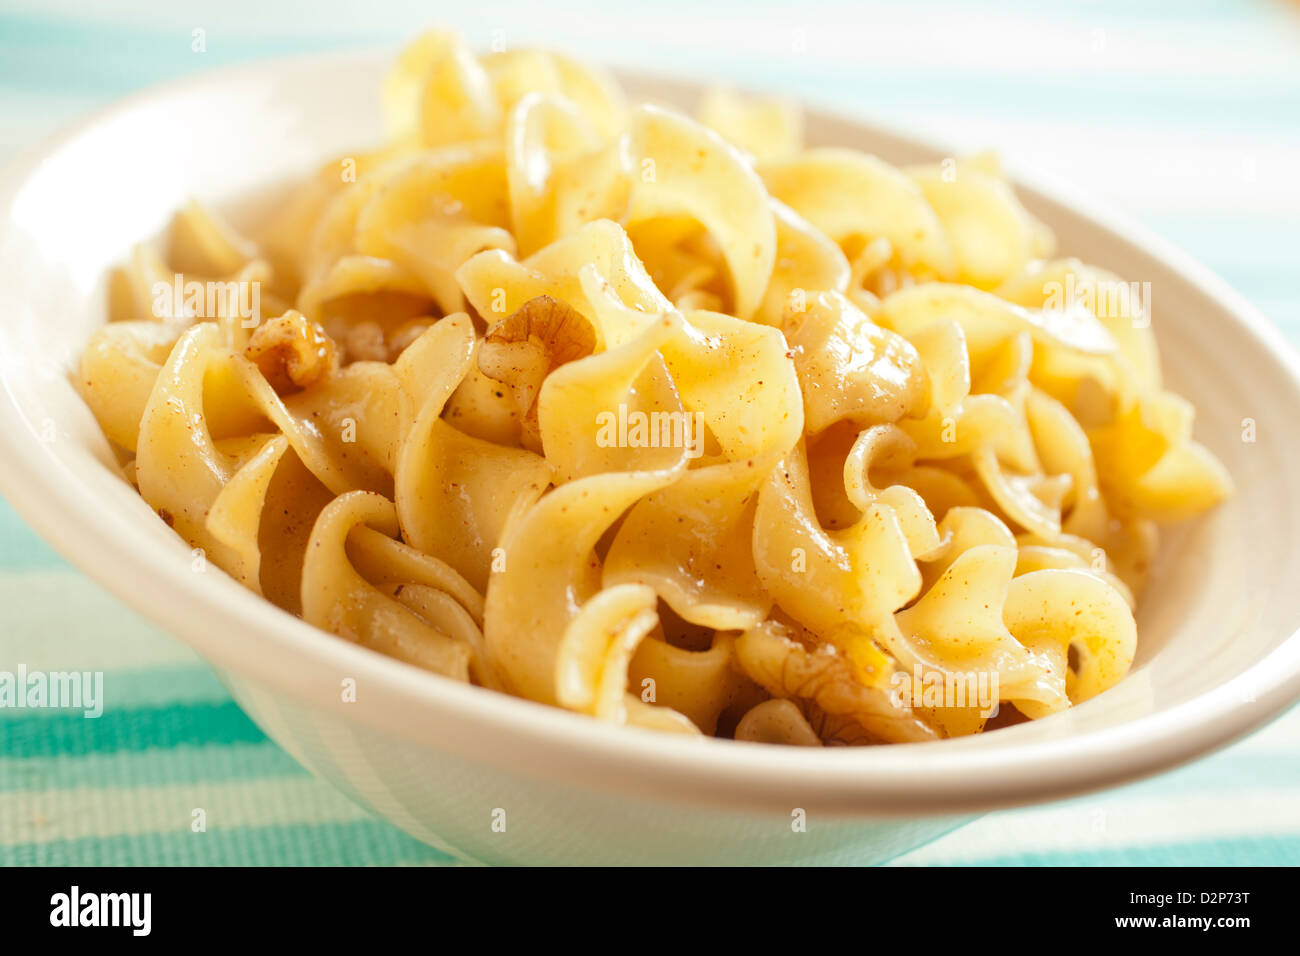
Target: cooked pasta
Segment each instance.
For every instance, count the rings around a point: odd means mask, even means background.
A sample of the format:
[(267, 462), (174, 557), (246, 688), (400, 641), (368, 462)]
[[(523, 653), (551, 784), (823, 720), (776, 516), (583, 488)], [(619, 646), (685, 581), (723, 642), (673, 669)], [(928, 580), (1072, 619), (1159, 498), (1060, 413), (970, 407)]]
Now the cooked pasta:
[(333, 161), (239, 230), (195, 202), (179, 211), (162, 247), (142, 245), (110, 281), (111, 322), (92, 337), (80, 364), (80, 388), (144, 501), (210, 563), (321, 630), (437, 674), (611, 722), (677, 733), (812, 746), (931, 741), (1054, 714), (1104, 692), (1130, 670), (1137, 639), (1133, 613), (1157, 547), (1157, 524), (1201, 515), (1231, 493), (1227, 472), (1192, 436), (1192, 407), (1164, 388), (1146, 303), (1115, 276), (1054, 253), (1052, 233), (1024, 209), (990, 156), (907, 169), (844, 147), (804, 148), (800, 113), (789, 103), (710, 93), (695, 118), (659, 106), (631, 105), (603, 73), (559, 55), (525, 50), (476, 57), (455, 34), (432, 32), (403, 52), (383, 90), (390, 145)]

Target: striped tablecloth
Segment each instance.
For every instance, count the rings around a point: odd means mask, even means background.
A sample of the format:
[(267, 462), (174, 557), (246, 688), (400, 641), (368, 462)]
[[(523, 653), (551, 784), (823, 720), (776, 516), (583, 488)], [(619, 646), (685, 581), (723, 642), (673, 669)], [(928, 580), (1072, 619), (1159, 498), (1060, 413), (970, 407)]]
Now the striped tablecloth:
[[(471, 4), (233, 0), (219, 4), (142, 0), (125, 6), (58, 0), (0, 3), (0, 161), (64, 123), (128, 91), (189, 72), (288, 52), (400, 41), (440, 16), (480, 45), (541, 43), (615, 63), (776, 89), (892, 122), (965, 150), (988, 146), (1123, 206), (1215, 268), (1300, 342), (1300, 5), (1279, 0), (1111, 0), (1082, 4), (1019, 0), (982, 4), (933, 2), (786, 4), (660, 0), (641, 9), (568, 0)], [(359, 809), (302, 770), (241, 713), (206, 666), (187, 649), (126, 609), (59, 558), (0, 501), (0, 670), (103, 670), (111, 704), (97, 721), (52, 711), (0, 709), (0, 864), (438, 864), (452, 861)], [(990, 815), (896, 861), (913, 864), (1279, 864), (1300, 862), (1300, 709), (1220, 754), (1159, 778), (1084, 799)], [(191, 833), (190, 811), (207, 808), (208, 832)], [(205, 52), (193, 51), (195, 30), (203, 30)]]

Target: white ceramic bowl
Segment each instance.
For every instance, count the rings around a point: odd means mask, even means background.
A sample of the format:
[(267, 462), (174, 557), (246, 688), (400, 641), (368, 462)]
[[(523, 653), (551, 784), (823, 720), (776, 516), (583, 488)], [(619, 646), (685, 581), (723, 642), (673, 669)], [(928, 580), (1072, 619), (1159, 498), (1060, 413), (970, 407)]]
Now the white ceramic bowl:
[[(915, 847), (982, 811), (1080, 793), (1163, 770), (1223, 745), (1276, 715), (1300, 694), (1300, 593), (1295, 542), (1300, 540), (1300, 449), (1292, 437), (1300, 402), (1298, 362), (1267, 320), (1205, 270), (1129, 221), (1020, 179), (1025, 204), (1057, 231), (1062, 249), (1153, 287), (1156, 330), (1171, 385), (1196, 403), (1198, 436), (1229, 466), (1238, 495), (1211, 516), (1171, 537), (1139, 616), (1140, 648), (1134, 671), (1120, 686), (1064, 714), (973, 738), (929, 744), (856, 749), (777, 748), (631, 731), (441, 679), (317, 631), (252, 594), (215, 569), (195, 574), (187, 548), (124, 482), (101, 432), (68, 378), (88, 334), (105, 320), (105, 274), (137, 241), (156, 235), (188, 194), (222, 205), (305, 172), (323, 159), (379, 141), (378, 88), (387, 54), (310, 57), (204, 75), (128, 99), (80, 124), (6, 170), (0, 191), (0, 491), (61, 553), (112, 592), (206, 656), (256, 723), (304, 765), (409, 833), (470, 860), (539, 863), (612, 862), (875, 862)], [(859, 147), (898, 163), (941, 156), (930, 147), (852, 120), (811, 113), (807, 125), (810, 142)], [(678, 81), (625, 77), (631, 95), (691, 105), (696, 92)], [(341, 701), (341, 680), (358, 681), (356, 702)], [(1246, 418), (1255, 420), (1257, 442), (1242, 441)], [(807, 815), (806, 833), (790, 826), (797, 808)]]

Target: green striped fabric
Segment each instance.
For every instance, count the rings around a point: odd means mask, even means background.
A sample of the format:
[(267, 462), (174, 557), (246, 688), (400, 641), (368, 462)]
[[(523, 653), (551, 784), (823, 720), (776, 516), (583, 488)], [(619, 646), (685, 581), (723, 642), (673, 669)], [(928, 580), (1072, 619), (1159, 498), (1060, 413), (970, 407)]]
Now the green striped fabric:
[[(529, 5), (484, 0), (456, 13), (472, 42), (539, 43), (638, 68), (723, 78), (870, 115), (960, 146), (990, 146), (1123, 206), (1215, 268), (1300, 342), (1300, 189), (1300, 5), (1262, 0), (1172, 0), (1156, 3), (1105, 0), (1085, 5), (1017, 0), (981, 5), (933, 2), (786, 4), (662, 0), (640, 11), (561, 0)], [(0, 864), (453, 864), (453, 860), (366, 813), (304, 771), (244, 716), (203, 662), (70, 568), (0, 501), (0, 669), (103, 671), (106, 709), (95, 721), (64, 711), (0, 708)], [(35, 0), (0, 6), (0, 159), (7, 159), (66, 121), (129, 91), (189, 72), (282, 53), (401, 41), (423, 26), (431, 8), (421, 3), (233, 2), (200, 15), (163, 0), (85, 7), (70, 0)], [(1183, 770), (1082, 799), (989, 815), (897, 860), (897, 864), (1100, 865), (1293, 864), (1300, 860), (1300, 709), (1252, 737)], [(191, 832), (191, 807), (207, 809), (207, 833)], [(191, 50), (195, 29), (204, 30), (206, 52)]]

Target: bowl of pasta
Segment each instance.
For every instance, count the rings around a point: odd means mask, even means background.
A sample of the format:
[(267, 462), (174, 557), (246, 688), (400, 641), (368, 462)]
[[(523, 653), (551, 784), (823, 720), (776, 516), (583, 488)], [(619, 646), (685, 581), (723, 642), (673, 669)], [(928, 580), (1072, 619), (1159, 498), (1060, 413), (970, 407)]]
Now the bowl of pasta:
[(1300, 455), (1286, 437), (1300, 405), (1298, 363), (1269, 323), (1207, 271), (1128, 220), (979, 154), (961, 158), (868, 123), (666, 78), (611, 74), (557, 53), (525, 50), (476, 55), (454, 34), (432, 31), (400, 53), (323, 56), (227, 70), (178, 82), (107, 109), (10, 167), (1, 186), (0, 491), (73, 563), (209, 659), (248, 715), (307, 768), (409, 833), (469, 861), (534, 863), (883, 862), (985, 811), (1094, 790), (1175, 766), (1231, 741), (1276, 715), (1300, 694), (1300, 597), (1293, 587)]

